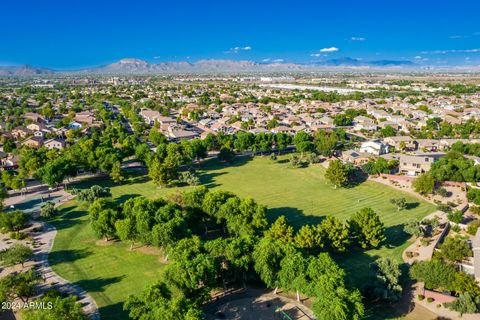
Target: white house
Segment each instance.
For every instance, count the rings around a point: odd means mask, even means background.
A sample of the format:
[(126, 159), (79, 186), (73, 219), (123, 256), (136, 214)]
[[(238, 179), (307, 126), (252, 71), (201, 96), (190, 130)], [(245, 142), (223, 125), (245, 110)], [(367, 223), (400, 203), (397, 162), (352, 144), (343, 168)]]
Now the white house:
[(360, 152), (369, 153), (375, 155), (381, 155), (387, 153), (388, 153), (388, 145), (384, 144), (379, 140), (371, 140), (362, 143), (360, 148)]

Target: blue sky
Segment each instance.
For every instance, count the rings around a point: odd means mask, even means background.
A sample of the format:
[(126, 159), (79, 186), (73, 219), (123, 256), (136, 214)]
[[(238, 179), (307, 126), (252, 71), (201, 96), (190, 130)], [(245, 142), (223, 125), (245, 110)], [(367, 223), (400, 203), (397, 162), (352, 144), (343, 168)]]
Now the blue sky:
[(47, 0), (37, 1), (13, 0), (0, 2), (1, 19), (0, 64), (30, 64), (60, 69), (92, 66), (109, 63), (125, 57), (134, 57), (154, 62), (178, 60), (195, 61), (201, 59), (230, 59), (241, 60), (299, 62), (305, 63), (337, 58), (348, 57), (370, 60), (390, 59), (415, 61), (420, 64), (443, 65), (450, 64), (480, 64), (480, 0), (453, 0), (352, 1), (264, 1), (258, 0), (224, 1), (145, 1), (65, 0), (59, 1)]

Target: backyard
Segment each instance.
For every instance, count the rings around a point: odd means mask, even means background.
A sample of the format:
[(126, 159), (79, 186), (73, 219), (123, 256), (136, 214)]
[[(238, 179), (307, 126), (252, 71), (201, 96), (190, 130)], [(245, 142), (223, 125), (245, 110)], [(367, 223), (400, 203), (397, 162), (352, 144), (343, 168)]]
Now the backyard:
[[(391, 256), (401, 261), (401, 253), (408, 245), (408, 235), (403, 232), (403, 224), (410, 219), (424, 217), (435, 210), (434, 206), (407, 194), (381, 184), (368, 181), (349, 189), (335, 189), (324, 180), (325, 168), (319, 164), (303, 168), (292, 169), (283, 159), (274, 162), (267, 157), (244, 158), (239, 158), (231, 165), (224, 165), (213, 159), (203, 164), (199, 171), (202, 183), (211, 188), (231, 191), (242, 197), (252, 197), (269, 208), (268, 214), (271, 221), (281, 215), (285, 215), (290, 223), (297, 227), (307, 223), (318, 223), (327, 215), (331, 214), (345, 221), (361, 208), (370, 207), (379, 214), (387, 229), (387, 242), (382, 248), (364, 252), (356, 250), (335, 258), (347, 270), (349, 281), (357, 286), (364, 283), (368, 274), (369, 264), (378, 257)], [(130, 293), (138, 293), (148, 284), (160, 277), (163, 261), (161, 252), (153, 249), (139, 248), (130, 252), (128, 246), (119, 242), (106, 242), (96, 240), (88, 222), (85, 205), (77, 206), (76, 200), (62, 206), (60, 216), (51, 223), (57, 227), (58, 231), (50, 261), (55, 271), (68, 280), (75, 282), (93, 295), (105, 319), (121, 319), (127, 317), (122, 311), (122, 302)], [(110, 180), (84, 182), (76, 187), (86, 187), (93, 184), (99, 184), (110, 187), (114, 198), (121, 201), (136, 195), (143, 195), (149, 197), (161, 197), (187, 188), (157, 188), (148, 178), (136, 173), (120, 185), (114, 185)], [(406, 197), (409, 208), (399, 212), (390, 202), (390, 198)]]

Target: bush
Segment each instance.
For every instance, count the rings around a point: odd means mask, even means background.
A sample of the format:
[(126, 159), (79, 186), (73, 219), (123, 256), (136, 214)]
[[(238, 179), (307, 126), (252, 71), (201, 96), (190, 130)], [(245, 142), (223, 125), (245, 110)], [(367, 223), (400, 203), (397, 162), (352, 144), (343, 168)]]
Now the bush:
[(430, 297), (428, 297), (427, 299), (427, 303), (428, 302), (430, 303), (434, 301), (434, 298)]
[(441, 187), (437, 189), (436, 189), (435, 193), (438, 195), (440, 195), (442, 197), (447, 197), (448, 193), (448, 192), (445, 188)]
[(11, 232), (9, 235), (10, 238), (16, 240), (22, 240), (26, 238), (26, 234), (19, 231), (13, 231), (15, 232)]
[(276, 161), (277, 159), (277, 155), (275, 153), (271, 153), (270, 158), (271, 160)]
[(451, 228), (452, 231), (457, 232), (457, 233), (461, 231), (461, 230), (460, 226), (456, 225), (453, 225)]
[(461, 223), (463, 220), (463, 212), (459, 210), (458, 210), (448, 213), (447, 218), (448, 216), (449, 221), (456, 223)]
[(480, 205), (480, 189), (476, 188), (472, 188), (468, 190), (467, 195), (467, 199), (471, 202), (477, 205)]
[(48, 201), (44, 203), (41, 205), (40, 216), (47, 218), (52, 217), (54, 214), (55, 216), (56, 211), (54, 203), (52, 201)]
[(475, 235), (477, 231), (480, 226), (480, 220), (473, 220), (473, 221), (469, 223), (466, 230), (468, 234), (473, 235)]
[(437, 206), (437, 210), (447, 213), (453, 212), (452, 211), (452, 207), (447, 204), (442, 203), (438, 203)]
[(442, 305), (441, 304), (437, 304), (436, 306), (437, 308), (441, 308)]
[(480, 206), (470, 206), (470, 212), (477, 215), (480, 215)]
[(431, 238), (429, 237), (425, 237), (420, 240), (422, 246), (428, 246), (430, 244)]
[(425, 296), (420, 294), (418, 296), (418, 300), (421, 301), (423, 301), (425, 298)]
[(200, 180), (198, 176), (197, 176), (193, 173), (189, 171), (185, 171), (187, 172), (181, 172), (180, 174), (179, 181), (190, 186), (196, 186), (200, 184)]
[(9, 212), (5, 212), (0, 214), (0, 229), (6, 232), (16, 231), (20, 230), (24, 228), (28, 220), (29, 216), (21, 211), (17, 210), (15, 211)]

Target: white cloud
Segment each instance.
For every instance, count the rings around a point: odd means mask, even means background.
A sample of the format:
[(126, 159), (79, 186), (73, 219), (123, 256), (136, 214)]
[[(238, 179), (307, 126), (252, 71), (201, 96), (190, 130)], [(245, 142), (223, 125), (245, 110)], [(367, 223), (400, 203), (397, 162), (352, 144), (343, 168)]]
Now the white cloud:
[(351, 37), (351, 40), (354, 41), (364, 41), (367, 39), (364, 37)]
[(284, 62), (284, 59), (274, 59), (273, 62), (277, 63), (281, 63)]
[(238, 53), (242, 51), (248, 51), (252, 50), (252, 47), (250, 46), (246, 46), (240, 47), (242, 46), (238, 46), (236, 47), (231, 48), (226, 52), (229, 53)]
[(324, 53), (327, 52), (338, 52), (339, 50), (338, 48), (334, 47), (327, 47), (329, 48), (324, 48), (319, 50), (319, 51)]
[(161, 56), (154, 56), (153, 59), (161, 59)]
[(468, 36), (460, 35), (452, 35), (448, 37), (450, 38), (448, 39), (459, 39), (468, 38)]
[(415, 56), (414, 58), (418, 60), (423, 58), (420, 56)]
[(310, 54), (311, 57), (320, 57), (325, 55), (318, 53), (314, 53), (316, 54)]

